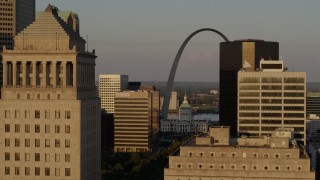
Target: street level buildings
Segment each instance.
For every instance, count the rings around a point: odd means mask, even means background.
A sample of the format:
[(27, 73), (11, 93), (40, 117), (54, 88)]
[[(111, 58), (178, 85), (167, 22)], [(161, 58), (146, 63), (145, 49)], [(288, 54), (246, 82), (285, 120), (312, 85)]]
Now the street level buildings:
[(114, 113), (115, 111), (114, 105), (115, 101), (115, 92), (119, 92), (127, 89), (128, 81), (128, 75), (108, 74), (100, 74), (99, 77), (99, 96), (101, 99), (101, 108), (105, 110), (106, 110), (107, 113)]
[[(49, 5), (42, 16), (21, 32), (15, 38), (15, 50), (3, 49), (4, 81), (0, 103), (0, 170), (0, 179), (27, 179), (40, 180), (45, 179), (88, 180), (101, 178), (100, 133), (100, 119), (101, 115), (100, 100), (96, 95), (95, 78), (95, 60), (96, 56), (93, 52), (85, 52), (85, 40), (58, 16), (58, 10), (53, 6)], [(59, 40), (56, 39), (59, 33)]]
[(266, 61), (262, 59), (260, 62), (260, 66), (259, 70), (254, 72), (248, 71), (244, 68), (238, 72), (238, 131), (239, 135), (243, 134), (253, 136), (269, 135), (278, 128), (290, 128), (294, 130), (294, 137), (297, 141), (305, 144), (306, 140), (306, 116), (305, 112), (306, 108), (306, 72), (287, 72), (284, 68), (283, 61)]
[[(34, 21), (35, 17), (35, 0), (0, 0), (0, 54), (3, 50), (3, 46), (6, 46), (6, 49), (13, 49), (14, 45), (13, 37), (17, 34), (19, 33), (30, 24)], [(2, 73), (1, 54), (0, 57), (0, 89), (2, 85), (2, 78), (3, 80)]]
[(153, 150), (153, 146), (158, 137), (159, 127), (159, 114), (160, 98), (159, 91), (153, 90), (140, 90), (138, 91), (130, 91), (116, 92), (115, 96), (114, 131), (114, 152), (150, 152)]
[(192, 179), (211, 180), (213, 179), (218, 180), (247, 179), (290, 180), (295, 179), (312, 180), (315, 178), (315, 174), (310, 165), (310, 160), (308, 155), (296, 142), (291, 140), (292, 133), (285, 129), (279, 130), (273, 133), (272, 136), (267, 136), (251, 138), (246, 137), (236, 138), (229, 138), (229, 127), (212, 127), (208, 133), (193, 137), (181, 146), (180, 149), (173, 153), (169, 157), (169, 166), (164, 169), (164, 180), (188, 180)]
[(261, 58), (268, 60), (275, 60), (279, 59), (279, 42), (271, 42), (260, 40), (248, 39), (246, 40), (240, 40), (229, 42), (224, 42), (220, 43), (220, 78), (219, 83), (220, 91), (219, 100), (220, 98), (219, 108), (220, 120), (220, 124), (226, 126), (230, 126), (232, 136), (237, 136), (237, 93), (238, 95), (237, 88), (238, 72), (243, 66), (247, 66), (247, 71), (253, 71), (257, 68), (259, 68), (259, 62)]

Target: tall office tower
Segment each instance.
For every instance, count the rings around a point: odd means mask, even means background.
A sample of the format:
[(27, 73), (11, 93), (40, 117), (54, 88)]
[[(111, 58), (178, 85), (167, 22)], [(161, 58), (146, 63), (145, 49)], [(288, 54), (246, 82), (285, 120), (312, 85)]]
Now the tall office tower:
[(307, 93), (306, 102), (306, 114), (308, 118), (311, 115), (309, 114), (314, 114), (318, 116), (320, 116), (320, 93), (318, 92), (309, 92)]
[(267, 60), (272, 59), (279, 59), (279, 44), (276, 42), (269, 42), (261, 40), (252, 40), (241, 40), (230, 42), (222, 42), (220, 45), (220, 86), (220, 101), (219, 105), (220, 121), (220, 125), (230, 126), (231, 135), (233, 136), (237, 135), (237, 75), (239, 70), (244, 66), (246, 66), (248, 71), (253, 71), (259, 67), (259, 62), (262, 57)]
[(238, 76), (238, 134), (246, 134), (255, 136), (268, 135), (277, 128), (292, 128), (294, 131), (294, 138), (298, 141), (304, 143), (306, 142), (306, 117), (305, 113), (306, 105), (306, 72), (286, 72), (283, 66), (283, 61), (267, 61), (261, 60), (260, 71), (252, 72), (247, 72), (245, 68), (239, 71)]
[(115, 136), (114, 145), (115, 143), (114, 152), (148, 152), (152, 151), (153, 142), (156, 140), (159, 129), (159, 91), (151, 91), (142, 90), (138, 91), (133, 91), (115, 92), (115, 112), (114, 116), (115, 126)]
[(106, 74), (100, 74), (99, 77), (99, 96), (101, 99), (101, 108), (106, 110), (108, 114), (109, 113), (114, 113), (115, 111), (114, 105), (115, 101), (115, 92), (119, 92), (124, 90), (127, 88), (128, 80), (128, 75), (107, 74)]
[(248, 138), (244, 137), (238, 138), (229, 138), (229, 127), (210, 127), (210, 133), (195, 136), (182, 145), (178, 151), (176, 151), (169, 156), (169, 166), (164, 169), (164, 180), (187, 180), (192, 179), (201, 180), (234, 180), (238, 179), (253, 180), (262, 179), (267, 180), (315, 180), (315, 174), (310, 165), (310, 159), (305, 150), (294, 141), (291, 141), (291, 132), (280, 130), (273, 133), (271, 137), (264, 137)]
[[(4, 78), (4, 85), (2, 89), (2, 98), (0, 102), (0, 144), (0, 162), (0, 179), (62, 179), (75, 180), (84, 179), (88, 180), (95, 179), (100, 179), (100, 169), (101, 163), (100, 150), (100, 120), (101, 116), (100, 101), (96, 95), (95, 78), (95, 53), (85, 52), (85, 40), (57, 15), (57, 9), (50, 5), (46, 9), (44, 14), (15, 37), (15, 50), (3, 50)], [(59, 39), (56, 38), (59, 33)]]
[[(13, 38), (16, 34), (20, 32), (26, 27), (34, 21), (35, 17), (35, 0), (0, 0), (0, 12), (1, 10), (0, 17), (0, 54), (2, 51), (5, 45), (7, 49), (13, 49), (14, 45)], [(2, 78), (3, 71), (2, 73), (2, 71), (1, 54), (0, 56), (0, 88), (1, 90), (3, 76)]]

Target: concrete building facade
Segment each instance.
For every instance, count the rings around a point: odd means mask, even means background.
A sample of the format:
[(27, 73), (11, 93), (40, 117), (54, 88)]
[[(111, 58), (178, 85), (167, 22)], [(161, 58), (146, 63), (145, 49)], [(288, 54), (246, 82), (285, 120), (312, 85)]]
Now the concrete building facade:
[(316, 114), (314, 115), (320, 116), (320, 93), (316, 92), (309, 92), (307, 93), (306, 102), (306, 115), (307, 117), (311, 115), (312, 114)]
[(114, 123), (115, 121), (114, 134), (115, 139), (114, 142), (114, 152), (151, 152), (153, 148), (153, 142), (157, 139), (157, 135), (159, 131), (159, 113), (160, 99), (158, 91), (152, 91), (141, 90), (137, 91), (131, 91), (115, 92), (115, 104)]
[[(101, 116), (100, 109), (100, 99), (96, 96), (95, 77), (95, 53), (85, 52), (85, 40), (59, 17), (56, 8), (50, 5), (46, 9), (44, 14), (15, 37), (15, 50), (3, 49), (4, 81), (0, 103), (0, 170), (0, 179), (32, 179), (37, 180), (48, 179), (85, 180), (101, 178), (100, 169), (101, 165), (100, 148), (100, 120)], [(57, 33), (59, 33), (59, 40), (57, 40)]]
[[(8, 49), (13, 49), (14, 45), (13, 37), (34, 21), (35, 17), (35, 0), (0, 0), (0, 53), (1, 55), (4, 45)], [(0, 54), (0, 89), (1, 89), (3, 76), (2, 78), (3, 71), (2, 73), (2, 64), (1, 62), (2, 58)]]
[(272, 137), (242, 138), (229, 138), (229, 127), (223, 127), (214, 127), (210, 128), (210, 133), (200, 135), (193, 137), (181, 146), (180, 149), (169, 156), (169, 166), (164, 169), (164, 180), (213, 180), (251, 179), (254, 180), (258, 179), (279, 180), (289, 180), (296, 179), (313, 180), (316, 174), (311, 169), (309, 156), (304, 150), (300, 148), (296, 142), (290, 140), (290, 133), (285, 132), (286, 136), (278, 136), (284, 132), (277, 133), (274, 133)]
[(101, 99), (101, 108), (106, 110), (108, 114), (109, 113), (114, 113), (115, 111), (114, 105), (115, 101), (115, 92), (119, 92), (125, 90), (126, 90), (128, 82), (128, 75), (107, 74), (106, 74), (100, 74), (99, 77), (99, 96)]
[(255, 72), (248, 72), (244, 69), (238, 72), (238, 135), (244, 134), (253, 136), (270, 135), (271, 132), (279, 128), (293, 128), (295, 133), (294, 136), (297, 141), (304, 143), (306, 142), (306, 116), (305, 112), (306, 106), (306, 72), (290, 72), (284, 71), (283, 61), (267, 61), (261, 60), (260, 70)]

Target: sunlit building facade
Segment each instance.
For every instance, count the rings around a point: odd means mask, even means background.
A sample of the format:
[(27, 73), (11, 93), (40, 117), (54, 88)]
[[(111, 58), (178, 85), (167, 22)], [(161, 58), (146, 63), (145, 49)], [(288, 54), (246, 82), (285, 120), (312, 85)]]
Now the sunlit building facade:
[(306, 73), (304, 72), (286, 72), (283, 65), (283, 61), (269, 61), (261, 60), (259, 70), (252, 72), (247, 72), (245, 68), (239, 71), (238, 76), (238, 133), (239, 135), (243, 134), (253, 136), (270, 135), (273, 130), (280, 128), (292, 128), (294, 131), (294, 138), (298, 141), (304, 143), (306, 142)]

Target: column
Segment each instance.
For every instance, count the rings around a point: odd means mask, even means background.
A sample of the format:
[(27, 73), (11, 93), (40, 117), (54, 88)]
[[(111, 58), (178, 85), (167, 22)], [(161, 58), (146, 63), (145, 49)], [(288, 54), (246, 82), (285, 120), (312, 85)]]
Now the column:
[(47, 62), (45, 61), (40, 62), (42, 63), (43, 72), (42, 73), (42, 78), (41, 87), (46, 87), (46, 80), (47, 76), (46, 73), (47, 75), (47, 70), (46, 66)]
[(33, 68), (32, 72), (33, 76), (33, 82), (31, 82), (31, 87), (32, 85), (35, 89), (36, 85), (37, 80), (36, 82), (37, 76), (36, 78), (37, 67), (37, 63), (38, 62), (34, 61), (30, 63), (32, 63), (32, 68)]
[(17, 62), (16, 61), (12, 61), (12, 71), (13, 69), (12, 78), (12, 86), (15, 87), (16, 87), (17, 74), (16, 69)]
[(67, 78), (66, 74), (67, 72), (67, 67), (66, 69), (67, 65), (66, 67), (67, 62), (65, 61), (62, 62), (63, 68), (63, 74), (62, 72), (63, 76), (63, 87), (66, 88), (67, 82)]
[(56, 61), (52, 61), (52, 77), (53, 83), (52, 81), (53, 88), (55, 88), (57, 84), (57, 62)]
[(3, 61), (3, 87), (7, 86), (7, 77), (8, 79), (7, 74), (7, 67), (8, 69), (7, 62), (5, 61)]
[(22, 61), (21, 63), (22, 67), (22, 86), (25, 87), (26, 85), (26, 75), (27, 77), (26, 68), (26, 64), (27, 62), (26, 61)]
[(73, 64), (73, 87), (76, 87), (78, 85), (76, 84), (77, 78), (76, 79), (77, 72), (76, 74), (77, 67), (77, 63), (75, 62), (71, 63)]

